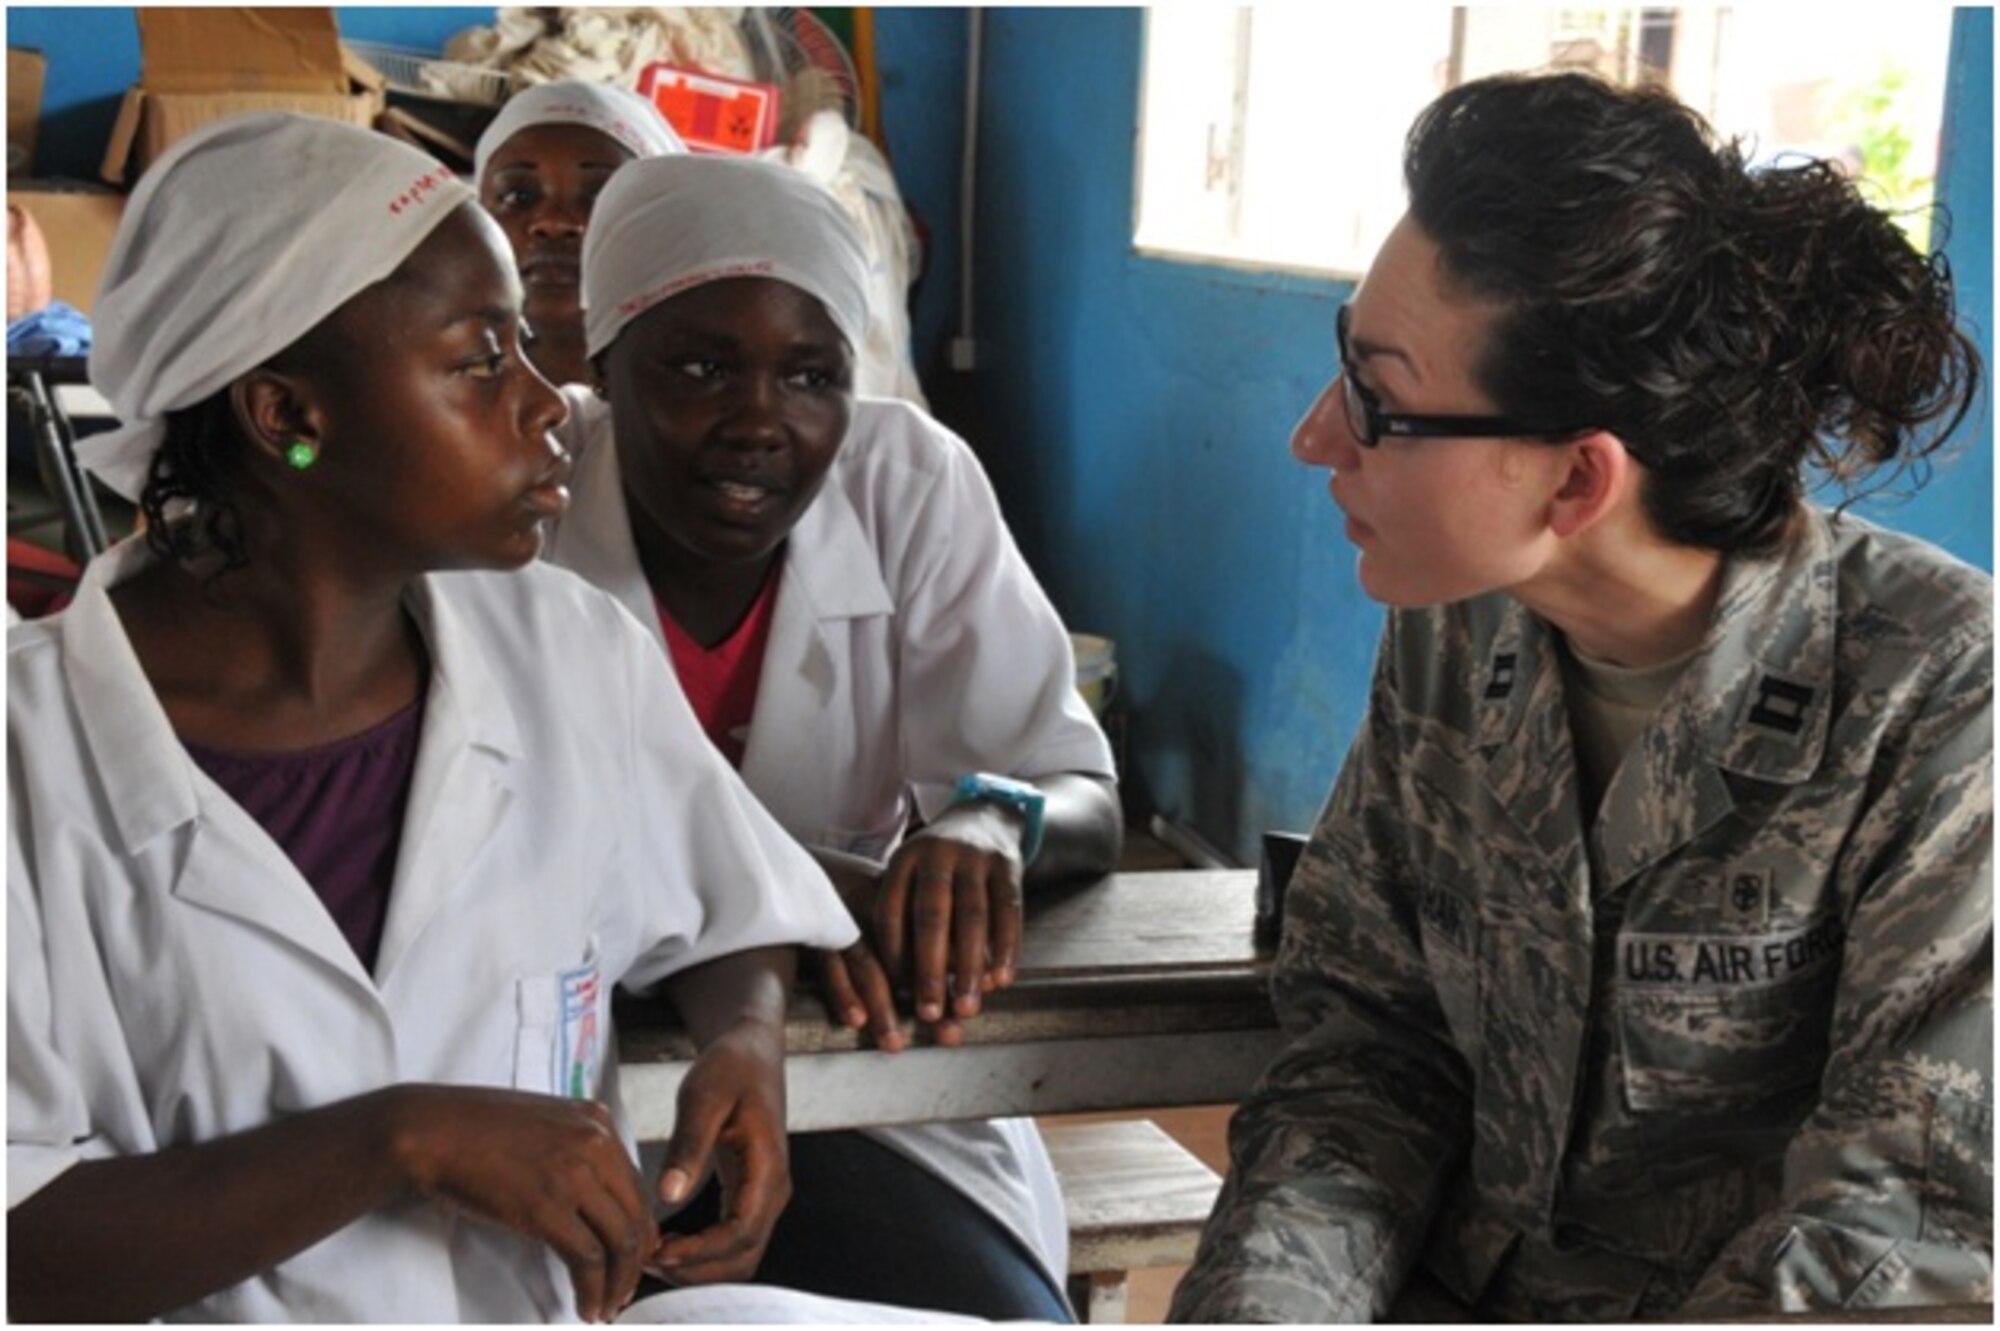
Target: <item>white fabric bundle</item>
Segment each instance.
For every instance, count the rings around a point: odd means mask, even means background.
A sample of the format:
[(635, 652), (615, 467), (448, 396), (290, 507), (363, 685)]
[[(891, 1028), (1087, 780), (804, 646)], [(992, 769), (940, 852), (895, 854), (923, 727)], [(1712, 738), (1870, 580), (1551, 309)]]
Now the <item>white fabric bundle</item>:
[(531, 126), (556, 123), (580, 124), (603, 133), (629, 150), (636, 159), (686, 152), (685, 145), (655, 106), (634, 92), (612, 85), (575, 80), (565, 80), (535, 86), (511, 97), (475, 145), (474, 181), (483, 181), (491, 156), (518, 132)]
[(680, 155), (629, 163), (612, 176), (595, 203), (582, 251), (586, 349), (593, 358), (609, 346), (629, 321), (667, 298), (711, 281), (754, 275), (784, 281), (819, 299), (857, 356), (867, 342), (869, 263), (854, 223), (834, 195), (798, 171), (776, 162), (736, 157)]
[(854, 388), (858, 396), (898, 397), (929, 409), (910, 356), (911, 330), (907, 296), (920, 246), (891, 169), (878, 148), (833, 111), (820, 111), (805, 122), (797, 145), (767, 150), (762, 156), (786, 163), (829, 189), (854, 218), (868, 263), (870, 304), (866, 344), (856, 348)]
[(170, 411), (197, 405), (295, 342), (355, 295), (391, 274), (444, 218), (475, 195), (449, 168), (417, 150), (372, 131), (321, 118), (268, 111), (216, 121), (176, 144), (146, 171), (126, 207), (104, 270), (94, 309), (95, 341), (89, 360), (90, 379), (123, 423), (118, 430), (79, 442), (79, 460), (121, 494), (138, 499)]
[(450, 61), (506, 69), (515, 88), (566, 78), (635, 85), (644, 67), (657, 61), (740, 79), (759, 78), (744, 30), (742, 7), (702, 7), (697, 8), (501, 7), (492, 26), (464, 29), (447, 42), (444, 54)]

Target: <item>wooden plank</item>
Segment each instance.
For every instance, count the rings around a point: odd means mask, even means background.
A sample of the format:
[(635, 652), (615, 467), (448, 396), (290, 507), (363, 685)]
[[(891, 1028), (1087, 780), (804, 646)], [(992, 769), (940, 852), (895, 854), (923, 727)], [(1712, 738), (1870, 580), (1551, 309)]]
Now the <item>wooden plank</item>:
[[(1014, 987), (989, 996), (981, 1015), (963, 1026), (967, 1046), (1182, 1032), (1190, 1033), (1266, 1029), (1276, 1024), (1263, 971), (1242, 973), (1111, 977), (1025, 978)], [(691, 1059), (697, 1051), (665, 1000), (618, 995), (613, 1002), (623, 1062), (650, 1063)], [(786, 1033), (788, 1054), (796, 1055), (865, 1050), (863, 1035), (833, 1022), (818, 995), (801, 992), (791, 1002)], [(926, 1027), (912, 1031), (918, 1049), (931, 1047)]]
[(1220, 1176), (1149, 1120), (1092, 1123), (1044, 1123), (1040, 1128), (1061, 1184), (1071, 1239), (1070, 1266), (1074, 1273), (1188, 1264), (1221, 1185)]
[(1253, 942), (1256, 876), (1249, 870), (1211, 871), (1189, 870), (1112, 875), (1108, 880), (1071, 889), (1041, 893), (1031, 899), (1023, 941), (1022, 976), (1080, 973), (1095, 975), (1166, 970), (1221, 970), (1267, 966), (1270, 957)]
[[(1254, 875), (1245, 871), (1121, 874), (1094, 884), (1037, 896), (1023, 940), (1023, 960), (1016, 986), (990, 996), (981, 1015), (964, 1026), (968, 1045), (1183, 1031), (1252, 1030), (1274, 1026), (1267, 990), (1270, 957), (1253, 943)], [(669, 1003), (620, 994), (615, 1015), (625, 1063), (688, 1060), (695, 1052)], [(793, 1055), (862, 1049), (861, 1036), (831, 1022), (817, 993), (808, 983), (794, 996), (788, 1017), (787, 1048)]]
[[(1268, 994), (1269, 957), (1253, 944), (1254, 875), (1244, 871), (1119, 874), (1098, 883), (1037, 896), (1023, 940), (1023, 963), (1016, 986), (990, 996), (981, 1015), (964, 1025), (964, 1047), (938, 1048), (919, 1026), (914, 1047), (893, 1055), (864, 1047), (859, 1033), (831, 1023), (822, 1001), (807, 987), (794, 996), (786, 1030), (791, 1125), (806, 1130), (1039, 1113), (1235, 1102), (1267, 1064), (1280, 1042)], [(615, 1004), (624, 1094), (641, 1138), (666, 1136), (678, 1082), (695, 1050), (668, 1003), (620, 994)]]
[[(1062, 1112), (1227, 1103), (1239, 1101), (1279, 1050), (1283, 1039), (1277, 1029), (972, 1045), (957, 1049), (923, 1047), (892, 1054), (863, 1050), (796, 1056), (787, 1059), (788, 1123), (800, 1131)], [(634, 1131), (640, 1140), (663, 1139), (671, 1134), (676, 1093), (688, 1066), (684, 1061), (636, 1062), (626, 1059), (619, 1070), (623, 1100)]]

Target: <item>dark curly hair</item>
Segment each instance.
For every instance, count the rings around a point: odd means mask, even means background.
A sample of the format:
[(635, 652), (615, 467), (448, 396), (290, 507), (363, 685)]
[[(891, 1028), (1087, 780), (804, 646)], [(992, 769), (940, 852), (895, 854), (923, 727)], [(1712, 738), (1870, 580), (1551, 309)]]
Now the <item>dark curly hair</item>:
[(1819, 160), (1750, 171), (1738, 142), (1720, 144), (1699, 116), (1659, 89), (1621, 90), (1587, 75), (1492, 76), (1447, 91), (1420, 114), (1405, 140), (1404, 171), (1413, 219), (1440, 248), (1445, 277), (1469, 295), (1501, 307), (1476, 378), (1503, 413), (1583, 423), (1618, 435), (1650, 473), (1641, 497), (1653, 525), (1667, 540), (1726, 552), (1767, 550), (1780, 542), (1799, 506), (1808, 458), (1846, 484), (1888, 463), (1900, 467), (1929, 457), (1966, 416), (1980, 381), (1980, 355), (1956, 322), (1952, 286), (1943, 257), (1926, 259), (1836, 166)]
[[(152, 459), (139, 504), (146, 521), (147, 542), (160, 557), (186, 562), (213, 553), (221, 561), (204, 579), (208, 583), (249, 564), (249, 538), (235, 497), (249, 446), (233, 407), (230, 388), (225, 387), (199, 403), (166, 413), (164, 441)], [(343, 384), (352, 382), (351, 348), (337, 330), (338, 310), (286, 348), (266, 360), (261, 368), (291, 374), (310, 373)]]
[(231, 497), (232, 472), (239, 458), (229, 393), (226, 388), (194, 406), (166, 413), (164, 441), (153, 457), (139, 503), (146, 520), (147, 543), (162, 558), (186, 562), (211, 552), (221, 556), (221, 565), (210, 575), (212, 579), (248, 565), (248, 552), (240, 513)]

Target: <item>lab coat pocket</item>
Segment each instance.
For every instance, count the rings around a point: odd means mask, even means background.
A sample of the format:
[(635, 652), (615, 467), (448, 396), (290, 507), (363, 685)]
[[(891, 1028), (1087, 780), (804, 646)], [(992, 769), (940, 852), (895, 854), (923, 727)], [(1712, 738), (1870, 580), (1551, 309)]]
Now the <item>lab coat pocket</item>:
[(608, 993), (600, 974), (599, 951), (593, 936), (579, 965), (556, 972), (529, 976), (516, 981), (518, 1027), (515, 1047), (514, 1088), (578, 1099), (597, 1097), (609, 1038)]

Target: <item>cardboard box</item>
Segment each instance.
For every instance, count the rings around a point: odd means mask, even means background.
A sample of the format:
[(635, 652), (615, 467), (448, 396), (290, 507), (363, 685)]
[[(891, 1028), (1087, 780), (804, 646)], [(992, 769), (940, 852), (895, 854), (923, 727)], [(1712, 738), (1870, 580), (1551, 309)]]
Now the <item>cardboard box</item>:
[(9, 47), (7, 53), (7, 173), (9, 177), (32, 174), (46, 61), (39, 51)]
[(370, 126), (384, 106), (382, 76), (341, 46), (331, 8), (137, 8), (141, 45), (141, 82), (127, 92), (100, 171), (105, 179), (118, 184), (141, 171), (174, 142), (209, 121), (256, 110), (288, 110)]
[(63, 191), (32, 188), (32, 181), (27, 187), (17, 184), (6, 191), (8, 204), (21, 206), (34, 217), (50, 253), (52, 296), (90, 313), (104, 263), (110, 249), (126, 200), (116, 193)]

